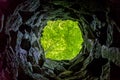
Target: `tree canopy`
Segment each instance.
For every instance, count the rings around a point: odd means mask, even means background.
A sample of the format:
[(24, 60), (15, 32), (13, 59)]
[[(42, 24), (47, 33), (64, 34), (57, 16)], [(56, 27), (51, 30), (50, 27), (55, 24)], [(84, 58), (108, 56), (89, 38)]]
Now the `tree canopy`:
[(43, 47), (45, 53), (45, 57), (48, 58), (55, 60), (70, 60), (74, 58), (78, 53), (79, 55), (80, 50), (82, 47), (82, 43), (83, 41), (81, 32), (77, 21), (67, 20), (57, 20), (55, 21), (48, 21), (46, 26), (44, 27), (41, 39), (40, 39), (42, 47)]

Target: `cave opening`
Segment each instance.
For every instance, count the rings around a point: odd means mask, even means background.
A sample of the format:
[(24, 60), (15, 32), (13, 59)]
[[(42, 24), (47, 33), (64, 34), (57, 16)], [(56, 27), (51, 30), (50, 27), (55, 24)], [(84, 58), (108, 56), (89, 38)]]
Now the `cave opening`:
[(70, 20), (62, 20), (58, 19), (60, 20), (50, 20), (48, 21), (46, 26), (43, 28), (42, 35), (40, 39), (40, 42), (44, 50), (45, 55), (45, 59), (46, 58), (53, 60), (71, 60), (77, 56), (79, 54), (82, 47), (83, 40), (82, 35), (82, 31), (81, 33), (80, 26), (77, 24), (80, 24), (76, 21)]

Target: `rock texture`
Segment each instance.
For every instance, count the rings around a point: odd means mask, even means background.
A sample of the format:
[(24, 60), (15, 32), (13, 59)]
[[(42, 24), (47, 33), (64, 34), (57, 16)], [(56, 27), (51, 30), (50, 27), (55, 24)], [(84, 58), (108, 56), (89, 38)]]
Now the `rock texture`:
[[(119, 7), (117, 3), (112, 0), (111, 1), (107, 0), (73, 0), (75, 1), (69, 0), (61, 0), (63, 1), (57, 0), (27, 0), (22, 3), (18, 5), (12, 14), (6, 17), (6, 15), (2, 14), (1, 10), (0, 13), (1, 14), (0, 21), (0, 80), (120, 80), (120, 75), (119, 77), (120, 71), (120, 29), (118, 20), (119, 18), (117, 14)], [(84, 40), (83, 47), (79, 55), (74, 58), (73, 60), (67, 61), (56, 61), (48, 59), (45, 59), (44, 52), (42, 46), (41, 46), (39, 41), (41, 36), (42, 30), (46, 24), (47, 20), (56, 20), (58, 19), (68, 19), (75, 20), (79, 21), (79, 25), (83, 35)], [(114, 10), (114, 6), (118, 8)], [(116, 6), (113, 5), (116, 4)], [(115, 14), (115, 19), (114, 17)]]

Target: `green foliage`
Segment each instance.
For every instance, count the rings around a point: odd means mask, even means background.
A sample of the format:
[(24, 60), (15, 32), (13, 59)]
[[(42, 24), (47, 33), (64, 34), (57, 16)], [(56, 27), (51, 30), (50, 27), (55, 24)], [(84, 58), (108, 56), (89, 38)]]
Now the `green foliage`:
[(43, 30), (42, 36), (43, 35), (41, 38), (41, 45), (43, 46), (45, 53), (45, 57), (48, 58), (56, 60), (69, 60), (74, 58), (79, 52), (82, 47), (82, 43), (83, 41), (80, 29), (78, 25), (78, 22), (77, 21), (65, 20), (64, 21), (60, 20), (55, 20), (57, 21), (48, 21), (47, 24)]

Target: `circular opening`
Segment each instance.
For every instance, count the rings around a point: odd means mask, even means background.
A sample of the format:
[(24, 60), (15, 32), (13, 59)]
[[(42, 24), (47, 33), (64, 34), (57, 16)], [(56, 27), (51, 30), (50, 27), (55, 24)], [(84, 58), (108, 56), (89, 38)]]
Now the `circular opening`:
[(77, 56), (77, 53), (78, 55), (82, 47), (83, 38), (82, 37), (81, 31), (78, 25), (78, 22), (77, 21), (67, 20), (57, 20), (55, 21), (48, 21), (46, 26), (44, 27), (43, 32), (41, 37), (40, 42), (44, 50), (45, 56), (47, 58), (54, 60), (70, 60)]

